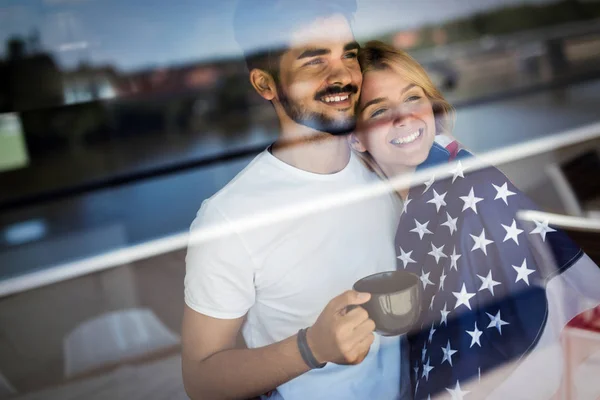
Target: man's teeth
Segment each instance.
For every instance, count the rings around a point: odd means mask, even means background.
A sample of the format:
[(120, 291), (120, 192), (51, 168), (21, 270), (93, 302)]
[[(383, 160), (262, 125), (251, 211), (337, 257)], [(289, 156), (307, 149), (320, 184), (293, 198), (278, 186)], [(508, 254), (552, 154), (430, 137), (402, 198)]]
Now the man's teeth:
[(344, 101), (348, 99), (349, 95), (343, 95), (341, 96), (332, 96), (324, 97), (322, 100), (327, 103), (334, 102)]
[(418, 130), (416, 131), (410, 135), (405, 137), (393, 139), (391, 143), (396, 145), (410, 143), (414, 141), (420, 136), (421, 132), (422, 131)]

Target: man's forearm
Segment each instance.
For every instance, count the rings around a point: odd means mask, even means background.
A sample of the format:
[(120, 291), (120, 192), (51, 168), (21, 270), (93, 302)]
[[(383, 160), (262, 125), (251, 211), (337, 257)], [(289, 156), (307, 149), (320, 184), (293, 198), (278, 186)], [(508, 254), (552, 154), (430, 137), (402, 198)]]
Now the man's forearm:
[(294, 336), (279, 342), (265, 347), (253, 349), (232, 349), (219, 352), (202, 361), (184, 360), (184, 379), (186, 390), (192, 399), (245, 399), (262, 394), (274, 389), (280, 385), (293, 379), (308, 371), (309, 367), (304, 363), (297, 346), (297, 338)]

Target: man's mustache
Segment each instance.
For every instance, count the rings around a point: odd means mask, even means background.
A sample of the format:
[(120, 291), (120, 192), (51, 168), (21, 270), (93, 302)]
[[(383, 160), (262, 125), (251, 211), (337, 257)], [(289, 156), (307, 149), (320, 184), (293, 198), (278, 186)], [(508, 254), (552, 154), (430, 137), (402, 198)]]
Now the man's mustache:
[(330, 86), (318, 92), (315, 96), (315, 100), (319, 100), (325, 96), (329, 96), (344, 93), (356, 94), (358, 91), (358, 86), (353, 84), (349, 84), (344, 86)]

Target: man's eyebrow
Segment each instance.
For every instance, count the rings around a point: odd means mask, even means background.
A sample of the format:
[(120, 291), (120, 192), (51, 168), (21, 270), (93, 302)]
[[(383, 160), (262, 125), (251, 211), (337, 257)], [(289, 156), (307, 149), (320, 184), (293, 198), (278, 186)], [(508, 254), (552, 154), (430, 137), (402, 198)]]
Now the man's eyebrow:
[(354, 41), (349, 43), (344, 46), (344, 52), (350, 51), (353, 50), (359, 50), (360, 48), (360, 46), (358, 42)]
[(368, 107), (372, 105), (380, 103), (386, 100), (382, 97), (378, 97), (380, 98), (376, 98), (369, 101), (361, 108), (361, 112), (362, 112)]
[(331, 50), (323, 48), (310, 48), (312, 49), (307, 49), (300, 54), (297, 58), (297, 59), (310, 58), (312, 57), (325, 55), (331, 53)]
[[(308, 58), (325, 55), (332, 53), (330, 49), (322, 48), (310, 48), (303, 51), (297, 58), (298, 59)], [(359, 50), (360, 46), (358, 42), (355, 41), (348, 43), (344, 46), (344, 52), (355, 50)]]

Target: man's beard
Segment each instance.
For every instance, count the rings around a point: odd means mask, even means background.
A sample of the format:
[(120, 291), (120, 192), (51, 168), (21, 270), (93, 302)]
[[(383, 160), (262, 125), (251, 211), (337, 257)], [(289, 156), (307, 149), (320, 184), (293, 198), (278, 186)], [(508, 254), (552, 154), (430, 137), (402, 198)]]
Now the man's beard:
[[(348, 117), (343, 119), (335, 119), (321, 113), (310, 111), (290, 99), (289, 98), (279, 83), (276, 84), (279, 100), (287, 115), (294, 121), (309, 128), (336, 136), (340, 136), (350, 134), (355, 130), (356, 124), (356, 119), (354, 115)], [(338, 87), (334, 88), (329, 88), (317, 94), (315, 100), (327, 94), (334, 94), (344, 92), (357, 93), (358, 89), (353, 85), (348, 85), (342, 89)]]

